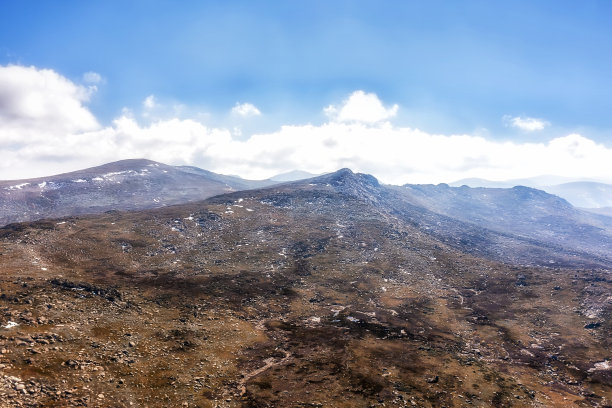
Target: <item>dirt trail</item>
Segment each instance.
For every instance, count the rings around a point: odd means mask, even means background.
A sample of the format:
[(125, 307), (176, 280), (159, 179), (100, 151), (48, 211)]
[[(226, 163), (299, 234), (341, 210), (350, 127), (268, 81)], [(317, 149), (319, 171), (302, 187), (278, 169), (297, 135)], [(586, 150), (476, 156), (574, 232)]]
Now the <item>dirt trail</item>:
[(280, 360), (276, 361), (273, 356), (264, 360), (264, 366), (245, 374), (238, 384), (240, 391), (240, 397), (246, 393), (246, 382), (252, 378), (262, 373), (272, 367), (282, 365), (286, 363), (289, 359), (291, 357), (291, 353), (283, 350), (285, 357)]

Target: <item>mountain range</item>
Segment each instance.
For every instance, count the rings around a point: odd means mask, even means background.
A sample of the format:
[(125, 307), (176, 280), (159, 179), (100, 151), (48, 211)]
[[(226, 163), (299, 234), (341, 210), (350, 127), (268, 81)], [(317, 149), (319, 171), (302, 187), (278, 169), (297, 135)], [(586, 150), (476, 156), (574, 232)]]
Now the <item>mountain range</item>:
[[(353, 177), (364, 177), (362, 185), (350, 193), (365, 195), (376, 205), (403, 217), (440, 238), (467, 251), (477, 251), (494, 258), (517, 263), (534, 264), (576, 263), (580, 259), (602, 266), (611, 254), (612, 218), (576, 208), (562, 198), (537, 189), (520, 186), (510, 188), (454, 187), (445, 184), (392, 186), (380, 184), (373, 176), (358, 175)], [(0, 225), (47, 218), (100, 213), (107, 211), (139, 210), (197, 201), (225, 193), (267, 187), (295, 177), (312, 175), (304, 172), (292, 172), (261, 181), (245, 180), (235, 176), (221, 175), (192, 166), (171, 166), (143, 159), (121, 161), (70, 173), (34, 179), (11, 181), (0, 181)], [(350, 170), (344, 169), (327, 176), (316, 176), (313, 180), (325, 180), (330, 177), (343, 186), (356, 185), (351, 177), (339, 181), (338, 176), (352, 174)]]
[[(343, 170), (303, 180), (260, 186), (199, 170), (138, 161), (127, 167), (91, 171), (79, 177), (89, 183), (106, 174), (123, 170), (122, 189), (64, 191), (64, 203), (75, 197), (89, 206), (63, 218), (13, 223), (0, 228), (0, 304), (2, 308), (0, 401), (8, 405), (50, 406), (323, 407), (466, 407), (604, 407), (612, 404), (611, 319), (612, 218), (578, 209), (562, 198), (530, 187), (496, 188), (451, 187), (447, 185), (383, 185), (374, 176)], [(181, 189), (166, 182), (164, 207), (131, 209), (94, 206), (87, 195), (118, 191), (114, 197), (140, 195), (149, 199), (155, 190), (138, 186), (145, 168), (159, 180), (171, 173), (176, 181), (191, 175), (208, 179), (206, 187), (189, 187), (198, 193), (180, 195)], [(25, 195), (22, 208), (30, 208)]]

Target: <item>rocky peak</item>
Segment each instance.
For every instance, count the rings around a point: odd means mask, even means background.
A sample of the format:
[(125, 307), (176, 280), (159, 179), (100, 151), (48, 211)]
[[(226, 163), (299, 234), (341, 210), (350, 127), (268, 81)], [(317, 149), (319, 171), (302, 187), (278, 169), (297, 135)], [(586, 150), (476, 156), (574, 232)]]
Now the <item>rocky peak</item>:
[(372, 175), (360, 173), (355, 173), (348, 168), (344, 168), (332, 173), (312, 179), (311, 182), (315, 181), (319, 184), (323, 184), (331, 186), (338, 192), (373, 201), (376, 201), (381, 192), (381, 186), (376, 178)]

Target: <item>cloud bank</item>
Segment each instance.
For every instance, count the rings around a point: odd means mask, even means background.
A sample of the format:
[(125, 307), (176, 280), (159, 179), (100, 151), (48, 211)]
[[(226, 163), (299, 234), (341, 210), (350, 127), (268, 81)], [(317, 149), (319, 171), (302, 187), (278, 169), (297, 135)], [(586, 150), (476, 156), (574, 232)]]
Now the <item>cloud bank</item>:
[[(385, 106), (375, 94), (357, 90), (342, 102), (323, 109), (329, 119), (325, 123), (284, 125), (271, 133), (256, 133), (243, 140), (229, 129), (208, 126), (200, 120), (180, 118), (153, 119), (142, 125), (128, 108), (108, 126), (101, 126), (86, 105), (92, 94), (91, 88), (77, 84), (50, 70), (19, 66), (0, 66), (0, 158), (0, 179), (13, 179), (47, 175), (96, 165), (120, 159), (143, 157), (171, 164), (191, 164), (217, 172), (257, 179), (296, 169), (319, 173), (349, 167), (356, 171), (371, 173), (388, 184), (448, 182), (467, 177), (478, 177), (497, 180), (520, 178), (546, 174), (563, 176), (601, 178), (602, 172), (612, 161), (612, 150), (579, 134), (561, 135), (545, 143), (519, 143), (495, 141), (469, 134), (452, 135), (432, 134), (415, 128), (394, 126), (391, 120), (399, 110), (398, 105)], [(249, 104), (238, 104), (229, 111), (239, 115), (253, 115), (257, 108)], [(144, 100), (144, 108), (159, 105), (152, 96)]]

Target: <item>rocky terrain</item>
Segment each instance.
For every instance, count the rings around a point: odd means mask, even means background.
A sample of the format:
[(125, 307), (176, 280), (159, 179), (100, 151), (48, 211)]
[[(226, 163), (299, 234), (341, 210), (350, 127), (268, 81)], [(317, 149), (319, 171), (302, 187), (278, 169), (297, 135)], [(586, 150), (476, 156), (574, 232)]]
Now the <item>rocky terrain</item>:
[[(538, 207), (555, 199), (530, 190), (515, 190), (515, 211), (503, 210), (519, 224), (513, 229), (497, 223), (502, 199), (488, 204), (490, 210), (466, 214), (447, 205), (428, 206), (413, 188), (381, 186), (374, 177), (345, 171), (263, 189), (235, 192), (192, 203), (134, 212), (116, 212), (8, 225), (0, 230), (0, 401), (3, 406), (175, 407), (604, 407), (612, 405), (612, 287), (609, 237), (605, 219), (568, 218), (562, 232), (552, 218), (546, 230), (547, 211)], [(601, 246), (576, 245), (596, 233)], [(552, 232), (568, 238), (546, 241), (547, 231)], [(525, 233), (529, 221), (539, 228), (533, 235)], [(558, 200), (558, 211), (573, 211)], [(518, 223), (525, 215), (534, 219)]]
[(117, 161), (92, 168), (64, 174), (27, 180), (0, 181), (0, 226), (15, 222), (30, 221), (44, 218), (96, 213), (112, 210), (131, 210), (152, 208), (204, 199), (222, 193), (275, 184), (271, 181), (253, 181), (217, 174), (193, 167), (173, 166), (142, 159)]

